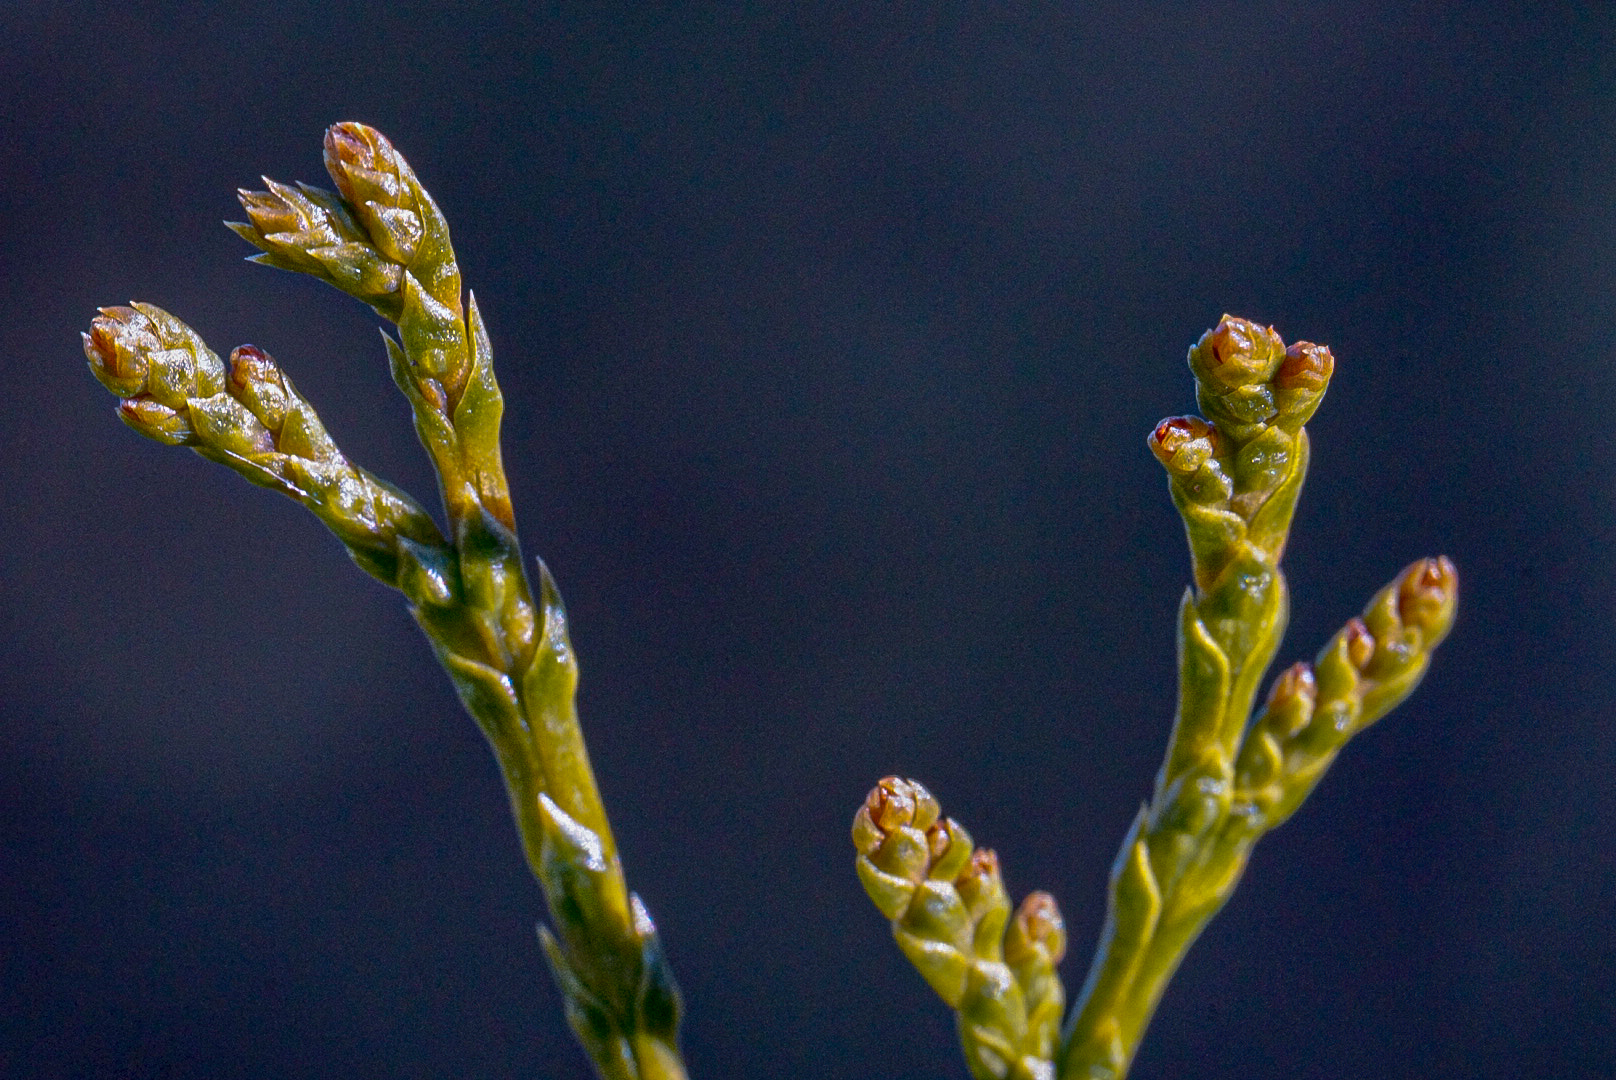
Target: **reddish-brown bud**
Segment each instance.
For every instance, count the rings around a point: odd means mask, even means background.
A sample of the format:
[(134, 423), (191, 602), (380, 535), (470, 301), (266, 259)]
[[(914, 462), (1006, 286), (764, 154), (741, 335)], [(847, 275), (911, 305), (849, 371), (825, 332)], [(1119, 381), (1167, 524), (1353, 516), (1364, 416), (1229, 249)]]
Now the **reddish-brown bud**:
[(278, 435), (284, 423), (290, 400), (281, 370), (270, 355), (258, 347), (249, 344), (240, 346), (230, 354), (226, 389), (230, 395), (239, 401), (270, 431)]
[(893, 775), (880, 781), (870, 793), (856, 815), (853, 834), (855, 845), (866, 854), (872, 852), (890, 832), (910, 826), (923, 831), (929, 829), (937, 819), (940, 808), (934, 797), (920, 784)]
[(261, 348), (250, 344), (244, 344), (231, 352), (228, 385), (233, 390), (239, 390), (253, 383), (270, 382), (280, 383), (281, 377), (280, 369), (271, 356)]
[(997, 855), (991, 849), (977, 849), (954, 884), (976, 928), (976, 947), (979, 953), (1002, 949), (1003, 933), (1010, 914), (1010, 903), (1002, 879)]
[(410, 168), (381, 132), (360, 123), (344, 122), (327, 129), (324, 144), (324, 157), (327, 170), (344, 198), (351, 204), (378, 249), (396, 263), (411, 265), (425, 232)]
[(149, 396), (171, 410), (182, 409), (189, 398), (211, 396), (223, 388), (223, 365), (191, 327), (154, 305), (136, 302), (129, 306), (104, 307), (83, 339), (85, 353), (93, 373), (108, 389), (122, 397)]
[(952, 881), (960, 874), (973, 854), (973, 843), (966, 830), (951, 818), (945, 818), (932, 825), (926, 832), (928, 849), (932, 865), (928, 876), (935, 880)]
[(1207, 333), (1192, 351), (1191, 359), (1197, 375), (1208, 377), (1227, 387), (1232, 388), (1268, 382), (1284, 355), (1284, 343), (1272, 327), (1265, 327), (1245, 319), (1224, 315), (1216, 327)]
[(1050, 965), (1058, 964), (1065, 954), (1067, 942), (1064, 921), (1054, 897), (1046, 891), (1035, 891), (1027, 896), (1017, 908), (1006, 937), (1005, 946), (1005, 960), (1015, 968), (1041, 952)]
[(82, 335), (85, 354), (94, 375), (107, 389), (121, 397), (130, 397), (139, 393), (144, 387), (149, 368), (147, 356), (161, 347), (146, 316), (131, 307), (117, 306), (99, 309), (102, 315), (93, 320), (90, 331)]
[[(238, 199), (255, 229), (262, 235), (295, 234), (308, 231), (313, 224), (305, 213), (300, 212), (301, 208), (271, 191), (254, 191), (247, 189), (238, 189)], [(265, 185), (274, 184), (266, 176)], [(329, 242), (335, 242), (334, 235)]]
[(1288, 668), (1277, 677), (1270, 692), (1269, 704), (1299, 699), (1311, 701), (1316, 698), (1316, 679), (1310, 664), (1302, 660)]
[(1332, 353), (1328, 347), (1300, 340), (1286, 348), (1284, 359), (1274, 377), (1275, 389), (1286, 390), (1322, 391), (1326, 387), (1333, 372), (1334, 362)]
[(197, 439), (186, 412), (168, 407), (148, 396), (138, 396), (121, 401), (118, 407), (119, 416), (126, 424), (138, 432), (157, 441), (170, 445), (189, 445), (195, 443)]
[(1452, 623), (1457, 601), (1457, 572), (1451, 561), (1444, 556), (1418, 560), (1404, 571), (1399, 582), (1397, 600), (1398, 613), (1405, 625), (1419, 628), (1424, 635), (1426, 648), (1433, 646), (1445, 636)]
[(341, 122), (328, 128), (324, 140), (324, 157), (327, 169), (342, 195), (351, 203), (358, 204), (379, 198), (388, 203), (395, 203), (406, 187), (400, 177), (399, 156), (387, 138), (374, 128), (355, 122)]
[(1317, 681), (1312, 666), (1306, 662), (1298, 662), (1285, 670), (1276, 679), (1270, 691), (1264, 710), (1264, 723), (1278, 738), (1285, 739), (1294, 735), (1304, 727), (1313, 714), (1317, 699)]
[(1354, 617), (1347, 623), (1342, 632), (1345, 636), (1347, 660), (1361, 672), (1367, 667), (1374, 655), (1376, 646), (1375, 639), (1362, 618)]
[(1000, 872), (998, 858), (995, 851), (984, 847), (975, 851), (955, 882), (962, 889), (979, 887), (983, 884), (999, 877)]
[(1216, 453), (1217, 445), (1217, 431), (1213, 425), (1197, 416), (1164, 418), (1154, 429), (1146, 442), (1154, 456), (1171, 472), (1182, 475), (1192, 474)]

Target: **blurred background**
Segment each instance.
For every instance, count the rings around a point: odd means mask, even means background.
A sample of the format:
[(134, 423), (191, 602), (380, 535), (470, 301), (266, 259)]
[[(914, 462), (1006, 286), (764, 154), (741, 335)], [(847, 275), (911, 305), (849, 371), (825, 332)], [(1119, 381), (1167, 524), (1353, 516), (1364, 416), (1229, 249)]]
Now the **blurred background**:
[(964, 1076), (949, 1015), (898, 953), (851, 871), (850, 816), (880, 775), (917, 776), (1003, 861), (1012, 894), (1052, 889), (1071, 929), (1068, 988), (1080, 986), (1103, 917), (1106, 868), (1157, 767), (1174, 702), (1173, 613), (1189, 572), (1180, 526), (1144, 437), (1160, 417), (1194, 409), (1184, 350), (1226, 310), (1334, 347), (1337, 379), (1313, 425), (1314, 464), (1288, 556), (1294, 619), (1280, 661), (1306, 657), (1412, 558), (1447, 552), (1464, 578), (1460, 622), (1419, 693), (1351, 746), (1300, 815), (1259, 847), (1245, 883), (1188, 957), (1142, 1047), (1136, 1078), (1608, 1077), (1616, 1073), (1616, 649), (1610, 432), (1616, 424), (1616, 9), (1600, 4), (1193, 3), (601, 5), (11, 1), (0, 7), (0, 378), (0, 969), (0, 1073), (7, 1077), (586, 1077), (533, 933), (543, 900), (522, 862), (494, 761), (395, 595), (357, 571), (311, 517), (222, 469), (126, 431), (84, 366), (77, 335), (100, 305), (147, 299), (180, 314), (221, 352), (250, 341), (277, 355), (354, 460), (426, 497), (433, 483), (386, 370), (373, 314), (316, 282), (242, 263), (250, 249), (220, 226), (259, 175), (322, 183), (320, 133), (336, 119), (365, 120), (391, 136), (444, 209), (491, 333), (508, 402), (506, 455), (525, 543), (560, 580), (583, 664), (581, 711), (631, 880), (657, 919), (688, 1002), (685, 1044), (693, 1078)]

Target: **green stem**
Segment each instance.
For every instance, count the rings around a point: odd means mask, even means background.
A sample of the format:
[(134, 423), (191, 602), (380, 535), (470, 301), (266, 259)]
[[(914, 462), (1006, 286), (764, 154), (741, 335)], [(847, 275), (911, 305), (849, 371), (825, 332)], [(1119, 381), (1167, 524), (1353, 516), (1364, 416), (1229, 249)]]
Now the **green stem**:
[(1080, 994), (1066, 1032), (1058, 1073), (1061, 1080), (1123, 1080), (1165, 989), (1196, 938), (1231, 896), (1246, 866), (1252, 839), (1231, 819), (1227, 819), (1189, 854), (1190, 870), (1164, 892), (1157, 892), (1146, 853), (1148, 840), (1131, 830), (1112, 876), (1107, 920), (1088, 979)]

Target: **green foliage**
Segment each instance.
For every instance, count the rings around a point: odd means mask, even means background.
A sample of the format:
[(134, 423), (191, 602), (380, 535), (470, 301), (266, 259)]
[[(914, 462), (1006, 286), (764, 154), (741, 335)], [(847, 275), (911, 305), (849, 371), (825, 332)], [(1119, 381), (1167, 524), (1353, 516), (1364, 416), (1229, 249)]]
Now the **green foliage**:
[[(104, 308), (83, 338), (92, 373), (120, 399), (119, 416), (143, 436), (193, 450), (297, 501), (323, 521), (364, 570), (400, 592), (501, 765), (528, 861), (546, 894), (552, 925), (540, 933), (573, 1029), (604, 1079), (675, 1080), (686, 1075), (677, 1044), (680, 998), (646, 907), (628, 889), (573, 706), (578, 674), (558, 590), (540, 562), (536, 596), (519, 549), (498, 440), (503, 404), (477, 302), (463, 290), (445, 219), (402, 157), (376, 130), (346, 122), (327, 130), (324, 159), (337, 191), (266, 181), (267, 190), (239, 193), (249, 221), (229, 226), (261, 251), (253, 261), (317, 277), (367, 304), (397, 328), (383, 337), (390, 366), (437, 474), (448, 527), (443, 531), (419, 501), (349, 461), (274, 359), (250, 344), (233, 350), (227, 365), (181, 320), (149, 304)], [(1036, 891), (1013, 910), (993, 851), (978, 848), (919, 783), (883, 779), (854, 818), (857, 874), (907, 957), (955, 1014), (968, 1068), (980, 1080), (1121, 1080), (1157, 1003), (1190, 944), (1235, 888), (1256, 840), (1295, 812), (1348, 739), (1406, 697), (1454, 620), (1457, 576), (1443, 557), (1410, 565), (1307, 664), (1285, 670), (1254, 718), (1251, 705), (1285, 629), (1288, 596), (1279, 564), (1309, 459), (1305, 424), (1321, 401), (1334, 365), (1329, 349), (1303, 342), (1287, 347), (1271, 329), (1227, 316), (1189, 351), (1202, 417), (1165, 419), (1149, 437), (1186, 527), (1195, 579), (1179, 610), (1179, 709), (1153, 795), (1134, 820), (1111, 873), (1109, 912), (1089, 976), (1069, 1016), (1058, 968), (1067, 942), (1054, 898)]]

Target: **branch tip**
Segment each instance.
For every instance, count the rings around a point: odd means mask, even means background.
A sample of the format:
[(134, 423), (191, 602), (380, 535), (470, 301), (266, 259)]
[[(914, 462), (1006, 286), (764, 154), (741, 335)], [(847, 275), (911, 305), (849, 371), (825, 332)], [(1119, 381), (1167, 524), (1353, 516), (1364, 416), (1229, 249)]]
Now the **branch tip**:
[(1329, 347), (1300, 340), (1286, 348), (1284, 359), (1274, 376), (1274, 386), (1281, 390), (1302, 390), (1314, 392), (1322, 391), (1327, 385), (1334, 371), (1334, 357)]

